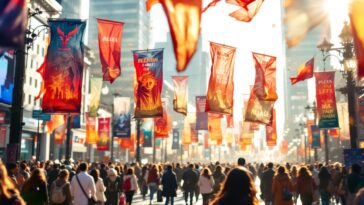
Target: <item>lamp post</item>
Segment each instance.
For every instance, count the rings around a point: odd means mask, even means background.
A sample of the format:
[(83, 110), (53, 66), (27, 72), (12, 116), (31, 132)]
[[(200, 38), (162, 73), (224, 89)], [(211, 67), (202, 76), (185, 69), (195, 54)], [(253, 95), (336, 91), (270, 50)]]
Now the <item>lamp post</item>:
[[(341, 40), (342, 47), (336, 48), (332, 48), (333, 44), (332, 44), (325, 39), (322, 43), (317, 46), (321, 51), (323, 55), (324, 66), (325, 66), (325, 62), (328, 57), (332, 56), (337, 57), (340, 61), (344, 68), (345, 69), (341, 72), (346, 79), (346, 87), (341, 88), (337, 90), (343, 93), (343, 94), (347, 94), (348, 98), (349, 126), (350, 134), (350, 140), (351, 148), (353, 149), (357, 148), (357, 142), (358, 136), (357, 132), (356, 115), (356, 92), (357, 88), (362, 88), (356, 86), (356, 81), (353, 73), (356, 68), (356, 61), (354, 58), (354, 50), (353, 39), (350, 26), (346, 21), (339, 36)], [(331, 51), (336, 51), (339, 53), (340, 57), (333, 55), (329, 53)], [(327, 141), (325, 138), (325, 142)]]

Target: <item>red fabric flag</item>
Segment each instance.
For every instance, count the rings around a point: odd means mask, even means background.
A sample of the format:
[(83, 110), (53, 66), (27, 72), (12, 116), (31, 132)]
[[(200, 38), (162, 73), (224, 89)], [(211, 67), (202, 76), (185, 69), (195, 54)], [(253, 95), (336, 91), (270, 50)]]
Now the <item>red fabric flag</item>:
[(311, 145), (312, 143), (312, 138), (313, 140), (312, 135), (312, 131), (311, 126), (314, 125), (315, 125), (315, 124), (314, 120), (307, 120), (306, 125), (307, 125), (308, 137), (308, 144)]
[(237, 20), (245, 22), (250, 22), (254, 17), (260, 9), (261, 6), (264, 1), (265, 0), (227, 0), (226, 2), (228, 3), (237, 5), (242, 7), (242, 8), (235, 11), (229, 14), (229, 15)]
[(222, 135), (221, 122), (221, 118), (215, 115), (208, 114), (208, 132), (211, 140), (217, 141), (217, 142), (222, 140)]
[(67, 123), (66, 125), (66, 120), (64, 115), (52, 115), (50, 121), (46, 122), (47, 129), (47, 133), (51, 134), (52, 133), (54, 132), (54, 143), (57, 144), (63, 144), (63, 140), (65, 139), (66, 129)]
[(202, 13), (206, 11), (208, 10), (206, 9), (208, 9), (213, 6), (214, 6), (219, 2), (222, 0), (212, 0), (204, 9), (203, 7)]
[(168, 117), (165, 106), (165, 101), (162, 102), (164, 108), (163, 111), (163, 116), (161, 117), (154, 118), (154, 126), (155, 124), (154, 130), (154, 134), (155, 138), (168, 138), (170, 129), (169, 131), (168, 121)]
[(340, 136), (339, 129), (337, 128), (333, 128), (335, 129), (329, 129), (328, 132), (329, 136), (333, 137), (334, 138), (338, 138)]
[(363, 28), (364, 22), (364, 1), (362, 0), (353, 0), (350, 6), (350, 14), (351, 26), (353, 35), (355, 51), (356, 51), (356, 56), (358, 64), (358, 80), (360, 80), (363, 76), (364, 78), (364, 26)]
[(290, 78), (291, 82), (292, 85), (300, 81), (304, 81), (305, 80), (313, 77), (314, 63), (314, 57), (312, 58), (304, 64), (299, 67), (298, 69), (298, 73), (296, 77), (292, 77)]
[(266, 125), (266, 138), (267, 146), (275, 146), (277, 144), (277, 140), (276, 123), (276, 116), (275, 111), (273, 108), (272, 119), (272, 125)]
[(175, 54), (177, 62), (177, 71), (180, 72), (185, 70), (189, 62), (197, 49), (197, 45), (200, 33), (201, 10), (202, 4), (202, 0), (158, 0), (160, 1), (152, 0), (147, 0), (147, 11), (154, 3), (161, 3), (168, 20), (168, 22), (171, 33), (174, 49)]
[(109, 150), (110, 138), (110, 118), (98, 118), (98, 134), (99, 136), (97, 142), (97, 150), (100, 151), (105, 151)]
[(234, 128), (234, 119), (232, 115), (226, 115), (227, 127), (228, 128)]
[(245, 122), (241, 122), (243, 123), (240, 123), (240, 129), (239, 144), (242, 145), (251, 145), (253, 144), (254, 132), (250, 131), (249, 130), (249, 123)]
[(272, 101), (276, 101), (278, 98), (276, 91), (276, 57), (257, 53), (253, 53), (253, 57), (255, 64), (256, 73), (255, 82), (253, 89), (255, 96), (256, 96), (261, 100)]
[(198, 143), (198, 131), (196, 129), (196, 123), (192, 123), (190, 124), (191, 132), (191, 142), (194, 143)]
[(103, 80), (112, 83), (121, 73), (120, 61), (121, 49), (121, 43), (124, 23), (122, 22), (113, 21), (101, 19), (97, 19), (98, 25), (98, 36), (99, 48), (100, 60), (102, 67), (102, 72)]
[(204, 149), (208, 149), (209, 147), (209, 135), (207, 132), (204, 136)]
[(234, 68), (235, 60), (236, 48), (232, 47), (211, 42), (210, 45), (210, 53), (212, 60), (211, 73), (210, 75), (208, 91), (206, 101), (206, 112), (218, 113), (231, 115), (233, 112), (233, 98), (234, 84), (233, 80)]

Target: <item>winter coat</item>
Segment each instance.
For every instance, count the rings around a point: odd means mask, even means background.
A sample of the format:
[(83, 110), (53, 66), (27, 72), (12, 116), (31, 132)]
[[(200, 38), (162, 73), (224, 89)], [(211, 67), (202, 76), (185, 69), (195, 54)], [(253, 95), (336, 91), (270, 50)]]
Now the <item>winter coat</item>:
[(281, 205), (293, 205), (293, 200), (283, 200), (282, 197), (282, 193), (284, 188), (285, 188), (289, 191), (292, 191), (293, 189), (291, 181), (288, 175), (286, 174), (277, 174), (279, 175), (274, 176), (273, 180), (272, 193), (274, 204)]
[(273, 178), (275, 173), (274, 172), (272, 169), (269, 169), (262, 173), (261, 178), (261, 182), (260, 186), (262, 194), (263, 197), (265, 201), (271, 201), (272, 199), (272, 192)]
[(215, 183), (213, 177), (211, 176), (209, 180), (207, 177), (206, 177), (202, 175), (199, 177), (198, 186), (201, 194), (208, 194), (213, 192), (213, 187)]
[(220, 190), (220, 187), (222, 183), (223, 183), (225, 179), (225, 175), (223, 173), (215, 172), (213, 175), (213, 176), (215, 183), (213, 188), (213, 192), (216, 193)]
[(190, 168), (188, 168), (183, 174), (182, 178), (183, 180), (183, 185), (182, 187), (184, 191), (195, 191), (196, 186), (198, 181), (198, 174)]
[(161, 182), (163, 187), (162, 194), (163, 196), (168, 197), (176, 197), (176, 191), (178, 186), (177, 185), (177, 181), (176, 174), (170, 170), (169, 170), (165, 172), (162, 177), (162, 182)]

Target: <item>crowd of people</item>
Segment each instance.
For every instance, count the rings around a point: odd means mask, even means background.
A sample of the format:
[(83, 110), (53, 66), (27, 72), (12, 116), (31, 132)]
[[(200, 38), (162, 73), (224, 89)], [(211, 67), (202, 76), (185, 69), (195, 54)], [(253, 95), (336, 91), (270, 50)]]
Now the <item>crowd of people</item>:
[[(141, 165), (134, 163), (121, 165), (120, 163), (87, 163), (83, 162), (71, 163), (60, 163), (50, 161), (33, 163), (24, 161), (17, 163), (7, 163), (6, 167), (0, 160), (0, 203), (6, 205), (89, 205), (93, 204), (102, 205), (117, 205), (124, 204), (131, 205), (135, 194), (140, 193), (146, 204), (153, 204), (155, 201), (173, 205), (178, 189), (182, 191), (186, 205), (191, 205), (201, 197), (204, 205), (258, 205), (260, 199), (267, 205), (295, 205), (299, 199), (302, 205), (322, 204), (364, 205), (364, 177), (361, 166), (354, 164), (348, 169), (338, 163), (326, 166), (321, 164), (307, 165), (292, 165), (288, 163), (283, 166), (278, 164), (269, 163), (265, 164), (246, 164), (244, 158), (239, 158), (236, 164), (222, 164), (218, 162), (209, 164), (190, 163), (184, 164), (149, 164)], [(256, 185), (260, 181), (260, 195)]]

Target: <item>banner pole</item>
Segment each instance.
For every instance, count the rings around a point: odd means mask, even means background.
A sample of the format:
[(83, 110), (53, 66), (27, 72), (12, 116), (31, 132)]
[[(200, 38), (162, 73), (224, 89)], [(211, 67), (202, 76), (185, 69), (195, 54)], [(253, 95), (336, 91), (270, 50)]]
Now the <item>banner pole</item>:
[(71, 139), (71, 117), (70, 113), (68, 113), (67, 120), (67, 127), (66, 144), (66, 157), (65, 157), (67, 162), (69, 162), (71, 157), (71, 147), (70, 143)]

